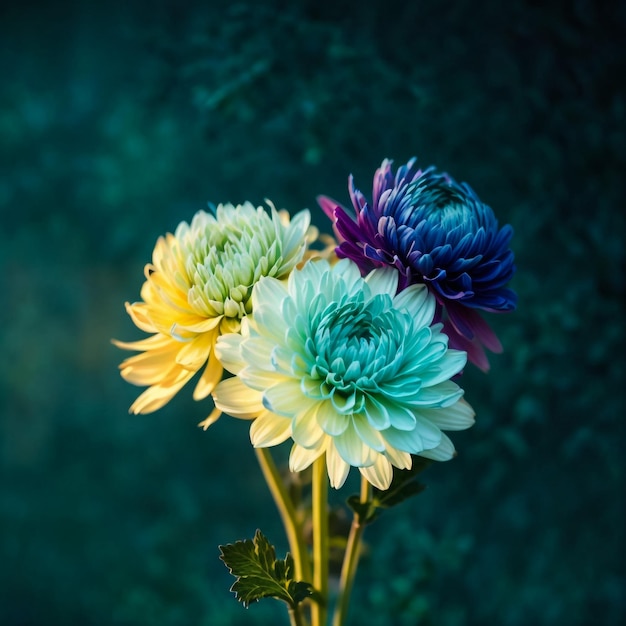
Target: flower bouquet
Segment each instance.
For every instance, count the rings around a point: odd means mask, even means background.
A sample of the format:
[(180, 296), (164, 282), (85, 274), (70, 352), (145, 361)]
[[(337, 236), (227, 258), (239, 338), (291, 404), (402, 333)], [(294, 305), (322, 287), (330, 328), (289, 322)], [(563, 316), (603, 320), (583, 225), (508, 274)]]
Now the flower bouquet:
[[(251, 421), (249, 437), (285, 528), (290, 550), (283, 560), (260, 530), (253, 538), (220, 546), (222, 560), (236, 579), (231, 589), (244, 607), (267, 596), (284, 601), (293, 625), (344, 626), (366, 525), (382, 512), (423, 490), (416, 477), (430, 462), (451, 460), (457, 453), (445, 432), (470, 428), (475, 415), (458, 382), (468, 361), (486, 372), (489, 367), (485, 349), (498, 353), (503, 347), (480, 313), (514, 310), (517, 296), (507, 286), (514, 273), (511, 226), (500, 227), (491, 209), (480, 201), (473, 189), (430, 167), (422, 171), (413, 158), (394, 173), (388, 159), (375, 172), (371, 202), (349, 181), (350, 210), (324, 195), (317, 198), (321, 208), (331, 221), (335, 238), (317, 232), (306, 209), (291, 217), (268, 202), (268, 207), (220, 205), (210, 212), (202, 211), (156, 242), (152, 262), (146, 266), (140, 302), (125, 305), (135, 325), (151, 336), (137, 342), (114, 342), (121, 348), (139, 352), (121, 363), (121, 375), (130, 383), (148, 387), (131, 406), (131, 413), (149, 413), (162, 407), (201, 370), (192, 396), (198, 401), (212, 396), (213, 410), (200, 424), (205, 430), (223, 414)], [(346, 499), (353, 518), (346, 537), (331, 534), (328, 488), (342, 489), (352, 467), (361, 475), (361, 492)], [(329, 590), (330, 547), (339, 545), (340, 576), (337, 591)], [(287, 474), (280, 472), (270, 448), (291, 441)]]

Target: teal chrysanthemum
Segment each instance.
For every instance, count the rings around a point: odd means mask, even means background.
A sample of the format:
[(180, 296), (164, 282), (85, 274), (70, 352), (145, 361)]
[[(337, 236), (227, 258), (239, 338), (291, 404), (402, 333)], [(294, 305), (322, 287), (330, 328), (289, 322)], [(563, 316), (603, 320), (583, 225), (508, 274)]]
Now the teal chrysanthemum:
[(220, 336), (215, 350), (224, 367), (238, 376), (222, 381), (213, 393), (217, 408), (233, 416), (252, 419), (251, 438), (254, 447), (275, 446), (291, 437), (294, 442), (290, 457), (290, 470), (301, 471), (325, 453), (331, 485), (339, 489), (353, 465), (377, 488), (387, 489), (392, 479), (392, 467), (410, 468), (412, 453), (436, 460), (449, 460), (454, 454), (454, 446), (442, 430), (461, 430), (473, 425), (474, 411), (462, 398), (463, 390), (450, 379), (461, 371), (466, 362), (466, 352), (448, 349), (448, 339), (439, 323), (431, 326), (437, 302), (424, 285), (411, 285), (396, 295), (399, 274), (391, 268), (376, 269), (363, 279), (357, 265), (347, 258), (332, 266), (324, 260), (308, 261), (302, 269), (293, 271), (286, 282), (264, 277), (252, 289), (253, 316), (246, 318), (241, 335)]

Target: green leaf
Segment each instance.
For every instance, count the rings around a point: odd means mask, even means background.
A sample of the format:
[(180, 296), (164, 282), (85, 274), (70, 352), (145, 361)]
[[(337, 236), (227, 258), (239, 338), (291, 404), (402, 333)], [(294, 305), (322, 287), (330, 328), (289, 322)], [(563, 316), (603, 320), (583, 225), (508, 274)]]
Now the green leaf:
[(392, 482), (387, 490), (380, 490), (374, 487), (372, 500), (368, 502), (361, 502), (359, 497), (355, 495), (349, 497), (347, 503), (354, 512), (359, 516), (361, 523), (366, 524), (375, 520), (383, 509), (387, 509), (400, 503), (409, 498), (422, 492), (427, 486), (417, 481), (416, 476), (430, 465), (433, 461), (412, 454), (412, 468), (405, 470), (400, 470), (395, 467)]
[(221, 554), (220, 558), (225, 564), (236, 579), (230, 590), (235, 593), (235, 597), (246, 607), (262, 598), (271, 597), (282, 600), (293, 608), (306, 598), (315, 596), (311, 583), (294, 580), (294, 562), (292, 557), (288, 552), (284, 560), (276, 559), (275, 549), (258, 529), (252, 541), (248, 539), (219, 547)]

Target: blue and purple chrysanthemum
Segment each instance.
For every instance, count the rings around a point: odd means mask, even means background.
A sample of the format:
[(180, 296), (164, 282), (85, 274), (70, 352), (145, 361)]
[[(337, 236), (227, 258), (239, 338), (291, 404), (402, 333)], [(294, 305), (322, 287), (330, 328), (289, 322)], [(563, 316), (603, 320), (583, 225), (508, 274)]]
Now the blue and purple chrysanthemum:
[(471, 362), (485, 371), (490, 367), (483, 348), (496, 352), (503, 350), (500, 342), (478, 311), (503, 312), (513, 310), (516, 305), (516, 294), (506, 286), (515, 272), (514, 255), (509, 246), (513, 231), (509, 224), (500, 228), (491, 208), (484, 204), (467, 183), (457, 183), (452, 177), (431, 167), (424, 170), (418, 169), (415, 157), (392, 173), (392, 161), (385, 159), (374, 175), (372, 200), (369, 204), (364, 195), (354, 186), (353, 177), (349, 176), (349, 191), (356, 218), (336, 201), (324, 196), (318, 197), (318, 203), (332, 221), (339, 244), (336, 250), (338, 257), (353, 259), (364, 274), (377, 267), (388, 265), (398, 269), (400, 276), (398, 290), (416, 283), (424, 283), (435, 296), (438, 304), (436, 321), (443, 321), (452, 347), (466, 351)]

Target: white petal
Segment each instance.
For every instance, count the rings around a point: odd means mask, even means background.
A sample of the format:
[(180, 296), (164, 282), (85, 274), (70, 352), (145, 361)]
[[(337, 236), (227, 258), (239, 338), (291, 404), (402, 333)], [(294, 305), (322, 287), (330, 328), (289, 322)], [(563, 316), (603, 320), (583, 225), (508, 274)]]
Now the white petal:
[(436, 448), (429, 450), (420, 452), (419, 456), (437, 461), (446, 461), (451, 459), (456, 455), (455, 449), (450, 439), (446, 435), (442, 433), (442, 439), (440, 444)]
[(217, 385), (212, 394), (214, 399), (215, 406), (225, 413), (234, 417), (245, 418), (247, 419), (255, 417), (265, 409), (262, 403), (262, 394), (249, 388), (240, 380), (236, 376), (222, 381)]
[(241, 343), (241, 355), (246, 364), (253, 364), (256, 368), (270, 371), (274, 370), (271, 360), (271, 353), (275, 344), (264, 337), (251, 336)]
[(240, 347), (243, 338), (240, 334), (231, 333), (218, 337), (214, 350), (215, 354), (225, 369), (234, 374), (238, 374), (245, 366), (246, 364), (241, 354)]
[(399, 276), (397, 269), (390, 267), (384, 267), (372, 270), (365, 278), (365, 282), (369, 285), (371, 293), (371, 297), (381, 294), (387, 294), (394, 298), (397, 290)]
[(415, 329), (430, 326), (434, 316), (436, 305), (436, 299), (424, 284), (419, 285), (415, 284), (408, 287), (400, 292), (394, 299), (394, 307), (400, 310), (406, 310), (412, 317)]
[(258, 306), (267, 306), (271, 308), (278, 309), (281, 301), (287, 296), (287, 292), (283, 283), (276, 278), (264, 276), (254, 285), (252, 295), (253, 307)]
[(268, 447), (280, 444), (290, 437), (291, 431), (292, 420), (288, 418), (282, 417), (268, 411), (264, 411), (253, 422), (250, 431), (250, 438), (254, 447)]

